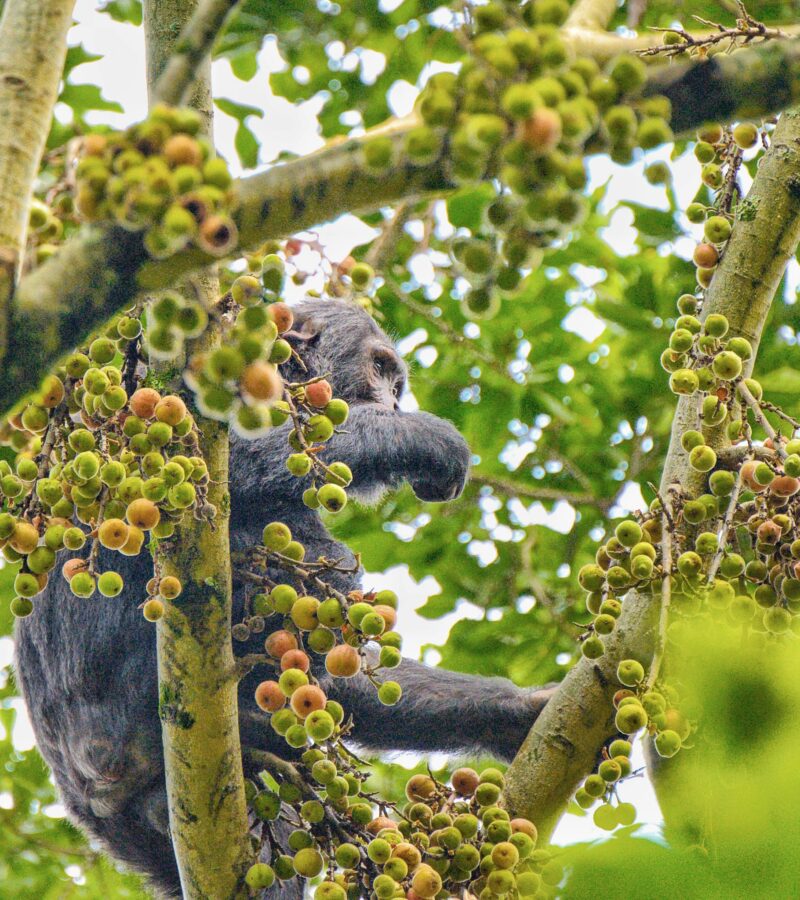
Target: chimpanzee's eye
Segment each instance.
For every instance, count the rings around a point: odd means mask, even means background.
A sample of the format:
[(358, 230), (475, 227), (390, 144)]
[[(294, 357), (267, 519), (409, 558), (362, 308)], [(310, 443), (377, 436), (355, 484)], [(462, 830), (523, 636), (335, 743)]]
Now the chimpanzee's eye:
[(398, 379), (395, 383), (392, 389), (393, 396), (397, 399), (399, 399), (403, 393), (404, 389), (404, 383), (403, 379)]

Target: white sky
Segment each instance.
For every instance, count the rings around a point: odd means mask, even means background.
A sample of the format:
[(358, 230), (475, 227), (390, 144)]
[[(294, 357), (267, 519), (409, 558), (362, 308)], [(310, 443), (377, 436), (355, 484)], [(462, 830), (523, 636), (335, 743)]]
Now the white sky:
[[(118, 23), (97, 11), (101, 4), (95, 0), (78, 0), (70, 43), (82, 43), (88, 51), (104, 55), (103, 59), (76, 69), (72, 81), (101, 84), (105, 98), (121, 103), (124, 114), (97, 113), (94, 121), (121, 127), (146, 116), (145, 64), (142, 30)], [(261, 164), (269, 163), (284, 151), (302, 154), (316, 149), (323, 143), (315, 117), (320, 105), (316, 99), (296, 106), (271, 94), (268, 74), (284, 67), (274, 42), (267, 40), (261, 52), (259, 73), (249, 82), (238, 81), (224, 60), (213, 64), (214, 94), (263, 109), (263, 118), (250, 118), (248, 123), (261, 143)], [(392, 587), (404, 600), (400, 623), (406, 655), (417, 657), (425, 644), (443, 644), (453, 624), (461, 618), (482, 618), (483, 611), (464, 600), (454, 612), (434, 621), (419, 617), (409, 607), (419, 608), (438, 588), (433, 577), (416, 584), (403, 564), (366, 578), (370, 588)], [(649, 185), (642, 174), (646, 161), (621, 169), (602, 156), (590, 160), (591, 188), (610, 180), (608, 208), (625, 199), (666, 209), (663, 189)], [(337, 261), (347, 255), (352, 247), (365, 241), (372, 231), (352, 216), (344, 216), (332, 224), (316, 230), (330, 258)], [(636, 778), (621, 786), (620, 799), (635, 803), (648, 833), (655, 833), (661, 816), (652, 790), (646, 778)], [(603, 236), (620, 254), (636, 253), (631, 211), (622, 209), (615, 213)], [(697, 164), (689, 153), (673, 165), (679, 199), (684, 206), (691, 200), (698, 182)], [(591, 819), (565, 816), (554, 838), (563, 843), (606, 836), (592, 825)], [(532, 504), (528, 511), (529, 520), (560, 530), (569, 530), (575, 511), (565, 503), (548, 513), (541, 504)], [(592, 342), (605, 326), (584, 306), (577, 306), (565, 318), (565, 327)], [(237, 121), (217, 111), (215, 129), (218, 149), (236, 169), (237, 159), (233, 142)], [(404, 114), (413, 106), (416, 90), (406, 82), (396, 84), (389, 97), (395, 114)], [(24, 750), (33, 744), (31, 729), (21, 702), (17, 704), (19, 714), (14, 734), (15, 745)], [(620, 514), (644, 505), (638, 485), (621, 485)], [(9, 664), (12, 649), (10, 639), (0, 639), (0, 666)], [(669, 158), (668, 148), (648, 154), (646, 162)], [(676, 251), (690, 257), (694, 243), (688, 239)], [(417, 758), (412, 754), (397, 755), (397, 761), (413, 766)], [(437, 657), (434, 651), (426, 659), (435, 664)], [(440, 766), (442, 757), (432, 762)]]

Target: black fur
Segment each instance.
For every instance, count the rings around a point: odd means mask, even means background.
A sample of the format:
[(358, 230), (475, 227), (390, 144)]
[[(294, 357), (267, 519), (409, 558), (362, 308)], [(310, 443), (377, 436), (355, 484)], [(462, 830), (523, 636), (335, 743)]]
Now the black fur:
[[(152, 567), (147, 553), (131, 559), (104, 552), (101, 565), (120, 571), (127, 587), (117, 600), (81, 600), (72, 596), (64, 580), (57, 576), (36, 603), (34, 614), (17, 627), (17, 673), (43, 757), (51, 766), (68, 814), (115, 857), (142, 873), (166, 896), (180, 896), (179, 880), (168, 831), (157, 693), (155, 632), (137, 608)], [(405, 368), (385, 334), (365, 312), (343, 302), (317, 301), (300, 305), (290, 337), (308, 370), (293, 362), (292, 380), (328, 374), (336, 394), (352, 404), (349, 420), (327, 445), (325, 459), (346, 461), (355, 476), (349, 495), (370, 501), (407, 480), (421, 499), (442, 502), (458, 496), (466, 481), (470, 453), (464, 441), (450, 424), (429, 414), (400, 412), (396, 402), (407, 378)], [(395, 708), (382, 707), (366, 678), (331, 681), (318, 661), (316, 670), (328, 695), (342, 702), (356, 720), (355, 741), (370, 750), (475, 751), (510, 760), (548, 698), (547, 692), (522, 691), (503, 678), (486, 679), (451, 673), (406, 659), (392, 675), (403, 686), (403, 698)], [(288, 424), (253, 442), (231, 437), (231, 545), (236, 550), (259, 543), (262, 527), (270, 520), (285, 520), (312, 560), (322, 555), (354, 562), (352, 554), (329, 534), (317, 513), (301, 504), (304, 480), (292, 477), (285, 468)], [(286, 743), (272, 732), (253, 700), (253, 688), (264, 675), (256, 671), (243, 680), (239, 694), (242, 743), (287, 755)], [(334, 573), (330, 580), (344, 593), (359, 586), (357, 575)], [(279, 621), (268, 621), (266, 632), (236, 650), (256, 649)], [(243, 589), (234, 587), (234, 622), (243, 616)], [(285, 885), (280, 897), (300, 896), (298, 886)], [(273, 571), (271, 575), (287, 581), (287, 574)]]

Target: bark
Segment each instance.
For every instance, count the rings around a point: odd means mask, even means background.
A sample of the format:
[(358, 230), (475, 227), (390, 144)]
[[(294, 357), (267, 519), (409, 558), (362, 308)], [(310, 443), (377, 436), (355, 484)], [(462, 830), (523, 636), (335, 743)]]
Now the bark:
[[(455, 187), (446, 175), (444, 159), (424, 165), (401, 163), (386, 172), (375, 173), (365, 170), (361, 151), (366, 141), (378, 135), (389, 135), (396, 144), (396, 158), (401, 159), (406, 134), (420, 123), (413, 115), (373, 129), (364, 136), (348, 139), (336, 139), (316, 152), (243, 179), (238, 184), (238, 207), (235, 214), (242, 249), (255, 248), (266, 240), (283, 237), (349, 212), (356, 214), (374, 210), (400, 200), (442, 194)], [(169, 260), (149, 262), (139, 274), (139, 283), (145, 287), (169, 282), (182, 273), (194, 269), (207, 258), (200, 250), (191, 249)]]
[(585, 29), (591, 32), (604, 32), (615, 13), (617, 8), (616, 0), (578, 0), (573, 6), (563, 27), (568, 34), (571, 29)]
[[(172, 52), (168, 54), (158, 51), (166, 49), (166, 43), (154, 48), (148, 59), (148, 79), (151, 98), (174, 106), (180, 105), (184, 100), (187, 91), (194, 80), (195, 72), (201, 68), (228, 16), (240, 0), (202, 0), (172, 48)], [(151, 33), (158, 28), (157, 21), (151, 20), (149, 26)]]
[[(252, 860), (238, 726), (237, 683), (231, 636), (231, 576), (228, 519), (228, 434), (223, 425), (197, 416), (201, 454), (208, 464), (210, 479), (208, 500), (218, 510), (212, 524), (186, 516), (168, 545), (157, 553), (162, 573), (178, 576), (184, 588), (178, 600), (165, 602), (166, 613), (157, 626), (159, 693), (171, 835), (178, 864), (184, 897), (190, 900), (212, 897), (224, 900), (248, 896), (243, 878)], [(172, 56), (175, 36), (197, 8), (197, 0), (144, 0), (148, 74), (151, 100), (159, 99), (154, 84)], [(212, 132), (213, 114), (209, 61), (205, 61), (195, 71), (190, 104), (202, 113), (209, 136)], [(209, 267), (193, 278), (193, 290), (207, 305), (218, 301), (219, 285), (215, 267)], [(202, 350), (219, 343), (218, 328), (212, 324), (201, 339)]]
[[(505, 802), (514, 813), (532, 819), (545, 837), (549, 835), (582, 778), (592, 770), (604, 741), (614, 733), (612, 695), (619, 687), (614, 673), (621, 658), (638, 658), (647, 667), (652, 659), (661, 594), (630, 592), (623, 604), (623, 613), (613, 634), (607, 639), (605, 656), (593, 661), (582, 659), (568, 674), (556, 694), (544, 710), (506, 774)], [(737, 221), (722, 260), (706, 296), (703, 315), (722, 312), (729, 320), (731, 333), (748, 338), (756, 351), (770, 306), (786, 267), (800, 243), (800, 113), (793, 111), (783, 114), (748, 196), (739, 207)], [(677, 404), (670, 444), (661, 480), (662, 494), (677, 482), (691, 495), (702, 491), (703, 477), (690, 469), (686, 453), (680, 448), (680, 436), (687, 427), (696, 427), (696, 402), (682, 397)], [(725, 444), (724, 429), (706, 429), (706, 438), (713, 447)], [(659, 794), (667, 812), (668, 791)]]
[(32, 4), (23, 0), (7, 0), (0, 19), (0, 167), (0, 279), (0, 360), (5, 353), (7, 345), (8, 306), (21, 266), (27, 234), (28, 210), (38, 169), (49, 130), (67, 49), (66, 38), (71, 22), (74, 0), (53, 0)]

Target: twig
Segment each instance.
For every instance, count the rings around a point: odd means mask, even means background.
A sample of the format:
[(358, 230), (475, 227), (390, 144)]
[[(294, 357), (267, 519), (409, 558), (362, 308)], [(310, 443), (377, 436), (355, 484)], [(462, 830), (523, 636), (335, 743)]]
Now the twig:
[(591, 496), (593, 487), (591, 481), (584, 471), (570, 458), (555, 451), (550, 455), (554, 461), (560, 462), (566, 471), (570, 473)]
[(672, 546), (672, 529), (669, 502), (664, 502), (662, 518), (661, 565), (663, 576), (661, 591), (661, 602), (659, 619), (656, 637), (656, 645), (646, 684), (647, 690), (652, 689), (658, 678), (663, 659), (666, 642), (666, 636), (671, 598)]
[(57, 856), (61, 855), (78, 857), (90, 861), (97, 861), (102, 858), (101, 854), (90, 847), (67, 847), (58, 845), (42, 839), (35, 835), (26, 833), (15, 826), (5, 815), (2, 820), (3, 831), (35, 847)]
[(264, 654), (255, 653), (251, 653), (236, 658), (232, 675), (235, 679), (240, 680), (248, 675), (256, 666), (263, 665), (278, 666), (278, 661)]
[(707, 583), (712, 584), (725, 553), (725, 548), (727, 544), (727, 536), (733, 522), (734, 517), (738, 507), (738, 500), (743, 484), (741, 468), (732, 491), (723, 521), (718, 532), (718, 547), (710, 564), (707, 576)]
[(41, 502), (36, 492), (36, 486), (46, 475), (51, 462), (50, 457), (56, 443), (60, 427), (67, 417), (67, 404), (63, 401), (52, 414), (45, 434), (45, 438), (37, 460), (37, 472), (34, 484), (30, 493), (24, 501), (21, 512), (24, 517), (34, 508), (41, 508)]
[[(661, 505), (663, 513), (666, 517), (670, 529), (674, 529), (676, 527), (668, 505), (664, 497), (658, 487), (649, 481), (648, 485), (654, 492)], [(679, 490), (679, 486), (676, 486), (676, 490)]]
[(175, 45), (175, 52), (168, 62), (153, 89), (154, 102), (159, 102), (178, 107), (195, 79), (196, 70), (211, 50), (214, 41), (221, 30), (227, 17), (237, 5), (240, 0), (203, 0), (183, 30)]
[(411, 213), (411, 203), (405, 200), (397, 206), (391, 219), (386, 222), (381, 233), (375, 240), (365, 256), (365, 261), (374, 269), (379, 272), (385, 267), (390, 260), (393, 252)]
[(762, 399), (759, 403), (762, 409), (773, 413), (795, 429), (800, 429), (800, 421), (791, 416), (779, 407), (772, 403)]
[(494, 355), (490, 354), (446, 322), (434, 316), (430, 309), (410, 296), (391, 275), (384, 273), (384, 280), (395, 294), (401, 303), (422, 317), (445, 336), (449, 340), (460, 345), (472, 356), (506, 378), (510, 377), (508, 370)]
[(781, 460), (785, 460), (787, 455), (783, 445), (783, 436), (778, 434), (766, 418), (760, 405), (743, 380), (737, 384), (737, 390), (742, 398), (751, 409), (756, 420), (771, 440), (775, 451)]
[(255, 767), (259, 767), (271, 773), (276, 773), (280, 776), (294, 785), (306, 795), (309, 790), (309, 786), (301, 776), (293, 764), (267, 751), (245, 746), (243, 750), (243, 754), (248, 763)]
[(342, 826), (333, 810), (323, 803), (318, 794), (297, 770), (293, 764), (269, 752), (245, 746), (242, 753), (249, 764), (263, 769), (271, 773), (276, 773), (284, 780), (294, 785), (304, 797), (321, 802), (325, 808), (325, 823), (344, 841), (350, 840), (350, 836), (347, 830)]
[[(536, 600), (537, 606), (547, 610), (561, 633), (571, 639), (575, 638), (573, 632), (564, 615), (563, 606), (564, 608), (563, 597), (561, 603), (562, 609), (557, 609), (558, 603), (556, 598), (550, 595), (541, 581), (534, 572), (532, 562), (534, 558), (533, 552), (536, 542), (536, 530), (531, 530), (528, 536), (519, 547), (519, 564), (522, 576), (528, 585)], [(509, 583), (513, 586), (518, 576), (518, 572), (511, 570), (509, 574)]]
[(652, 31), (659, 33), (670, 33), (680, 35), (681, 41), (674, 43), (664, 43), (637, 51), (642, 56), (662, 55), (672, 57), (688, 52), (695, 52), (706, 55), (710, 49), (722, 43), (727, 42), (726, 52), (748, 45), (753, 42), (785, 38), (789, 36), (779, 28), (770, 28), (751, 16), (747, 11), (743, 3), (737, 0), (738, 16), (735, 27), (727, 27), (699, 16), (691, 17), (696, 21), (708, 27), (710, 31), (703, 34), (693, 34), (680, 27), (652, 27)]
[(743, 157), (743, 151), (733, 141), (731, 130), (727, 129), (724, 136), (725, 144), (723, 152), (723, 166), (725, 173), (723, 186), (717, 195), (716, 202), (717, 207), (722, 214), (730, 215), (734, 198), (740, 194), (738, 175)]
[(539, 488), (521, 484), (509, 479), (486, 475), (474, 474), (469, 477), (471, 483), (490, 487), (507, 495), (514, 495), (528, 499), (546, 501), (556, 501), (563, 500), (574, 505), (593, 506), (605, 512), (614, 504), (616, 498), (598, 498), (589, 493), (579, 493), (544, 487)]

